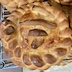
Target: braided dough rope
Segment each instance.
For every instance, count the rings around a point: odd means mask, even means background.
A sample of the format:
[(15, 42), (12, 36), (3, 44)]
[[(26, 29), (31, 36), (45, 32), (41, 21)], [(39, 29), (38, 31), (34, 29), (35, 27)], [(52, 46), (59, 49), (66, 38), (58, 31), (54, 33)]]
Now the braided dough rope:
[[(72, 5), (70, 3), (72, 3), (72, 0), (53, 0), (48, 0), (48, 3), (52, 6), (54, 6), (63, 11), (66, 15), (67, 16), (70, 23), (70, 27), (72, 28)], [(70, 4), (66, 5), (64, 3), (68, 3)], [(61, 1), (63, 2), (63, 4), (61, 4)]]
[(14, 63), (15, 64), (19, 66), (28, 68), (29, 69), (34, 69), (32, 70), (36, 69), (43, 70), (47, 69), (52, 66), (55, 65), (59, 65), (61, 61), (62, 61), (64, 57), (67, 57), (70, 51), (72, 42), (72, 35), (71, 37), (72, 32), (70, 28), (69, 29), (69, 24), (67, 19), (64, 13), (56, 8), (48, 5), (49, 4), (45, 3), (34, 2), (33, 4), (29, 4), (26, 6), (30, 9), (28, 10), (29, 9), (23, 10), (23, 7), (18, 8), (15, 14), (15, 10), (10, 16), (12, 16), (7, 19), (11, 21), (6, 22), (2, 27), (2, 39), (3, 45), (5, 48), (5, 52), (7, 56), (11, 58)]
[[(64, 4), (62, 5), (59, 0), (48, 0), (48, 3), (51, 5), (56, 7), (64, 12), (68, 18), (70, 25), (71, 29), (72, 27), (72, 5), (66, 5)], [(72, 0), (61, 0), (63, 1), (67, 1), (71, 3), (72, 3), (72, 2), (69, 1), (72, 1)]]
[[(72, 5), (70, 5), (68, 4), (68, 5), (65, 5), (65, 4), (62, 5), (59, 1), (59, 0), (48, 0), (48, 2), (50, 5), (57, 7), (59, 9), (62, 10), (66, 15), (68, 17), (69, 23), (70, 24), (70, 28), (72, 28)], [(70, 1), (70, 0), (66, 0), (66, 1)], [(72, 1), (72, 0), (71, 1)], [(71, 3), (71, 2), (70, 2)]]
[(59, 3), (54, 0), (48, 0), (48, 3), (51, 5), (56, 7), (64, 12), (67, 16), (68, 17), (70, 10), (71, 12), (72, 5), (66, 5)]
[(25, 4), (30, 3), (38, 1), (43, 1), (41, 0), (0, 0), (0, 3), (7, 9), (8, 9), (9, 12), (11, 12), (15, 10), (22, 5), (27, 5)]
[(72, 62), (72, 42), (71, 45), (70, 51), (68, 55), (69, 56), (64, 57), (63, 61), (59, 64), (64, 66)]

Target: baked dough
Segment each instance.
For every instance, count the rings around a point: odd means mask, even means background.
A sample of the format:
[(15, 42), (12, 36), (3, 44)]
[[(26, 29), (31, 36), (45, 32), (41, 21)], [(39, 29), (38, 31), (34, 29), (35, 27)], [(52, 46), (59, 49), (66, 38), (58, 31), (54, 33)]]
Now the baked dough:
[(60, 64), (64, 58), (64, 57), (68, 57), (68, 55), (70, 52), (71, 47), (72, 43), (72, 31), (69, 27), (68, 19), (67, 19), (65, 14), (60, 10), (59, 10), (56, 8), (47, 4), (48, 3), (33, 2), (35, 3), (25, 5), (27, 6), (25, 10), (23, 6), (22, 6), (15, 11), (13, 12), (12, 13), (6, 22), (1, 22), (3, 23), (2, 30), (2, 42), (5, 49), (5, 51), (6, 55), (12, 59), (13, 63), (21, 67), (23, 67), (33, 70), (37, 69), (41, 70), (45, 70), (49, 68), (54, 65), (60, 65)]
[(64, 5), (72, 5), (72, 0), (53, 0)]
[[(69, 4), (67, 5), (60, 3), (60, 1), (58, 0), (48, 0), (48, 3), (52, 6), (56, 7), (64, 12), (68, 18), (70, 25), (71, 29), (72, 27), (72, 5)], [(68, 2), (72, 3), (72, 0), (60, 0), (63, 2)]]
[(35, 1), (40, 1), (41, 2), (43, 0), (0, 0), (0, 3), (10, 12), (14, 11), (15, 10), (22, 5), (26, 5), (28, 3), (37, 2)]

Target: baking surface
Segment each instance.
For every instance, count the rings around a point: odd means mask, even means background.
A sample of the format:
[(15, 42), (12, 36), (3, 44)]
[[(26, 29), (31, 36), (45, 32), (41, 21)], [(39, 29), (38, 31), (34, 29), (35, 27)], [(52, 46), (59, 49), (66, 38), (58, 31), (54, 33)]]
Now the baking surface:
[(3, 70), (0, 70), (0, 72), (22, 72), (22, 68), (18, 68), (20, 67), (16, 68), (12, 68)]
[[(72, 63), (69, 64), (65, 66), (53, 66), (49, 69), (44, 71), (45, 72), (72, 72)], [(34, 70), (34, 71), (23, 68), (23, 72), (41, 72), (38, 70)]]

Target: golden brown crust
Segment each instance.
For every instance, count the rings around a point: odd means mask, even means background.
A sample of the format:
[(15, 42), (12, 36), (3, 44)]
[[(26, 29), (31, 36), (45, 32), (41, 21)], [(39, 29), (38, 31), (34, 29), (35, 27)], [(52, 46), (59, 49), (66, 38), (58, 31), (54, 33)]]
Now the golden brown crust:
[(11, 12), (15, 10), (22, 5), (27, 5), (25, 4), (30, 3), (38, 1), (43, 1), (41, 0), (0, 0), (0, 3), (7, 9), (8, 9), (9, 12)]
[[(72, 12), (72, 5), (67, 4), (69, 5), (67, 5), (61, 4), (59, 0), (48, 0), (49, 4), (56, 7), (64, 12), (68, 18), (70, 25), (69, 25), (71, 29), (70, 28), (70, 32), (72, 28), (72, 16), (71, 18)], [(72, 0), (62, 0), (62, 2), (66, 1), (64, 2), (68, 1), (67, 2), (72, 1)], [(65, 31), (68, 30), (67, 28)], [(69, 2), (71, 3), (72, 3), (72, 2)], [(65, 22), (66, 22), (66, 21), (65, 20)], [(66, 26), (66, 25), (65, 24), (65, 26)]]
[(72, 5), (65, 5), (60, 3), (59, 0), (58, 1), (52, 0), (48, 0), (48, 3), (51, 5), (56, 7), (61, 10), (65, 13), (66, 13), (67, 17), (68, 16), (70, 11), (72, 7)]
[[(67, 19), (64, 13), (56, 8), (52, 6), (50, 6), (46, 3), (44, 3), (34, 2), (33, 4), (29, 4), (27, 5), (28, 9), (27, 8), (25, 12), (25, 8), (24, 10), (22, 5), (19, 9), (18, 8), (16, 12), (14, 12), (10, 15), (12, 16), (8, 18), (10, 21), (10, 22), (2, 27), (2, 36), (3, 34), (2, 41), (4, 46), (6, 50), (7, 50), (6, 52), (7, 56), (8, 54), (9, 53), (9, 55), (10, 57), (15, 64), (22, 67), (26, 67), (26, 68), (34, 70), (35, 69), (43, 70), (47, 69), (52, 66), (55, 65), (59, 65), (63, 59), (65, 57), (69, 54), (72, 42), (72, 38), (71, 33), (72, 35), (72, 30), (70, 29), (69, 28), (69, 24)], [(10, 31), (11, 34), (10, 35), (6, 35), (9, 33), (4, 33), (4, 30), (8, 30), (6, 29), (10, 26), (12, 26), (14, 28), (15, 32)], [(15, 17), (15, 20), (13, 20), (13, 17)], [(29, 18), (28, 16), (29, 14)], [(70, 39), (70, 43), (69, 41)], [(7, 51), (9, 51), (8, 53)], [(17, 12), (17, 15), (16, 13)], [(11, 56), (12, 55), (14, 56)]]
[(1, 30), (2, 24), (0, 22), (0, 39), (1, 37)]

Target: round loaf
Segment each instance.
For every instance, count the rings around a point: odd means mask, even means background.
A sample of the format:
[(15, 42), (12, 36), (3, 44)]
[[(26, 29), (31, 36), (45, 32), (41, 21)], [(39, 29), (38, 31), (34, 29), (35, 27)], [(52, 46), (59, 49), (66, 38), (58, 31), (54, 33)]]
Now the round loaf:
[(33, 70), (37, 69), (41, 70), (45, 70), (49, 68), (54, 65), (60, 65), (60, 64), (64, 58), (65, 57), (67, 57), (70, 51), (72, 44), (72, 31), (69, 27), (69, 24), (67, 19), (64, 13), (56, 8), (47, 4), (48, 3), (46, 3), (35, 2), (31, 4), (27, 4), (27, 8), (29, 9), (24, 9), (24, 7), (22, 6), (12, 13), (6, 22), (5, 24), (3, 21), (4, 25), (2, 27), (2, 42), (5, 49), (5, 51), (6, 55), (12, 59), (13, 63), (21, 67), (23, 67)]

